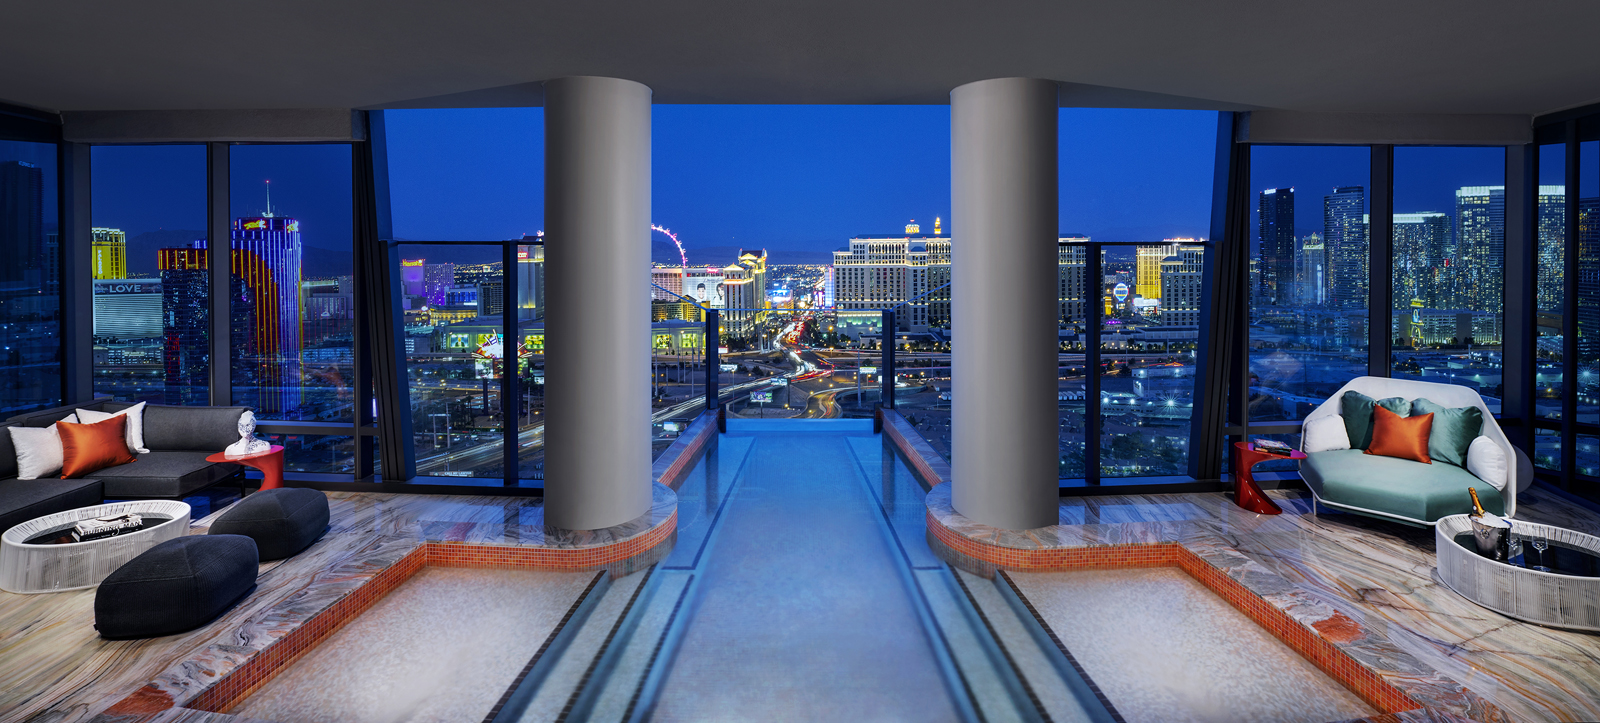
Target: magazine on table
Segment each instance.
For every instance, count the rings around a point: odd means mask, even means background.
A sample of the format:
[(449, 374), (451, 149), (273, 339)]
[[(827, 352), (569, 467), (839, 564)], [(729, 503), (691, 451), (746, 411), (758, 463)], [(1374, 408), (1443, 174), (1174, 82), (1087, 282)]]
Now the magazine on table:
[(1262, 438), (1252, 440), (1253, 448), (1257, 451), (1283, 456), (1291, 456), (1293, 451), (1290, 446), (1280, 441)]

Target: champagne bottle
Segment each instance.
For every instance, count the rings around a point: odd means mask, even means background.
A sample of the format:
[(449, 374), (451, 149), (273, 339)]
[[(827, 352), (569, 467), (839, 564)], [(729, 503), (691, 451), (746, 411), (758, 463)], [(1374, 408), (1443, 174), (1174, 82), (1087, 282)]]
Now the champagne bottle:
[(1473, 503), (1474, 511), (1472, 514), (1473, 517), (1482, 517), (1486, 514), (1474, 487), (1469, 487), (1469, 494)]

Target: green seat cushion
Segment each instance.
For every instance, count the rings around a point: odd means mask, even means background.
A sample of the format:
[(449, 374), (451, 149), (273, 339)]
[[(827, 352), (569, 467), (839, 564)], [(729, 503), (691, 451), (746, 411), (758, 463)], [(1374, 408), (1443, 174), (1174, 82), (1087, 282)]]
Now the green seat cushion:
[(1302, 475), (1312, 484), (1320, 483), (1319, 496), (1326, 501), (1431, 522), (1448, 515), (1466, 513), (1473, 510), (1468, 488), (1475, 488), (1485, 509), (1496, 514), (1504, 514), (1504, 503), (1500, 491), (1461, 467), (1445, 464), (1427, 464), (1391, 457), (1367, 454), (1360, 449), (1313, 452), (1301, 463)]
[(1401, 397), (1393, 397), (1376, 400), (1357, 391), (1346, 391), (1341, 398), (1341, 415), (1344, 420), (1352, 449), (1364, 450), (1370, 445), (1373, 427), (1374, 405), (1381, 405), (1403, 418), (1411, 415), (1411, 402)]
[(1433, 417), (1429, 441), (1429, 457), (1436, 462), (1442, 461), (1460, 467), (1465, 467), (1468, 449), (1475, 438), (1479, 436), (1483, 427), (1482, 411), (1476, 407), (1448, 408), (1424, 398), (1412, 400), (1412, 412), (1413, 416), (1433, 413)]

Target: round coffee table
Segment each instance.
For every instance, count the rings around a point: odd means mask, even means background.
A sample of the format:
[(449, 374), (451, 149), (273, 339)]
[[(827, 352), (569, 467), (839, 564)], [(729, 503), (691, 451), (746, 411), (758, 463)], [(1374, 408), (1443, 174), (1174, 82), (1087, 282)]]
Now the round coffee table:
[[(1511, 531), (1522, 537), (1523, 557), (1502, 562), (1478, 553), (1472, 538), (1472, 528), (1467, 514), (1442, 517), (1435, 526), (1438, 576), (1450, 589), (1477, 604), (1510, 617), (1547, 626), (1600, 632), (1600, 538), (1568, 529), (1511, 519)], [(1527, 538), (1540, 535), (1550, 542), (1542, 554), (1533, 549)], [(1530, 566), (1548, 567), (1547, 572)]]
[[(186, 535), (189, 529), (191, 509), (187, 503), (168, 500), (152, 500), (115, 503), (75, 509), (38, 518), (19, 524), (0, 534), (0, 589), (14, 593), (45, 593), (93, 587), (124, 563), (160, 542)], [(56, 532), (68, 532), (80, 520), (127, 513), (166, 519), (158, 524), (117, 536), (75, 543), (27, 544), (28, 540)]]

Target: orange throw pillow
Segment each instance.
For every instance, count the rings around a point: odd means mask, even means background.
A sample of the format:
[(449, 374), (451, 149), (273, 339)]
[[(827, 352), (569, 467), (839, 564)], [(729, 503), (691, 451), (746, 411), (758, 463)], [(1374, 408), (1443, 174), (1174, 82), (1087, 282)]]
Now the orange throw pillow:
[(1428, 455), (1433, 413), (1417, 416), (1403, 417), (1381, 406), (1375, 406), (1372, 440), (1365, 453), (1407, 459), (1431, 465), (1431, 459)]
[(85, 424), (58, 422), (58, 428), (63, 450), (62, 479), (77, 478), (105, 468), (135, 461), (135, 456), (129, 451), (125, 437), (126, 415), (120, 415), (100, 422)]

